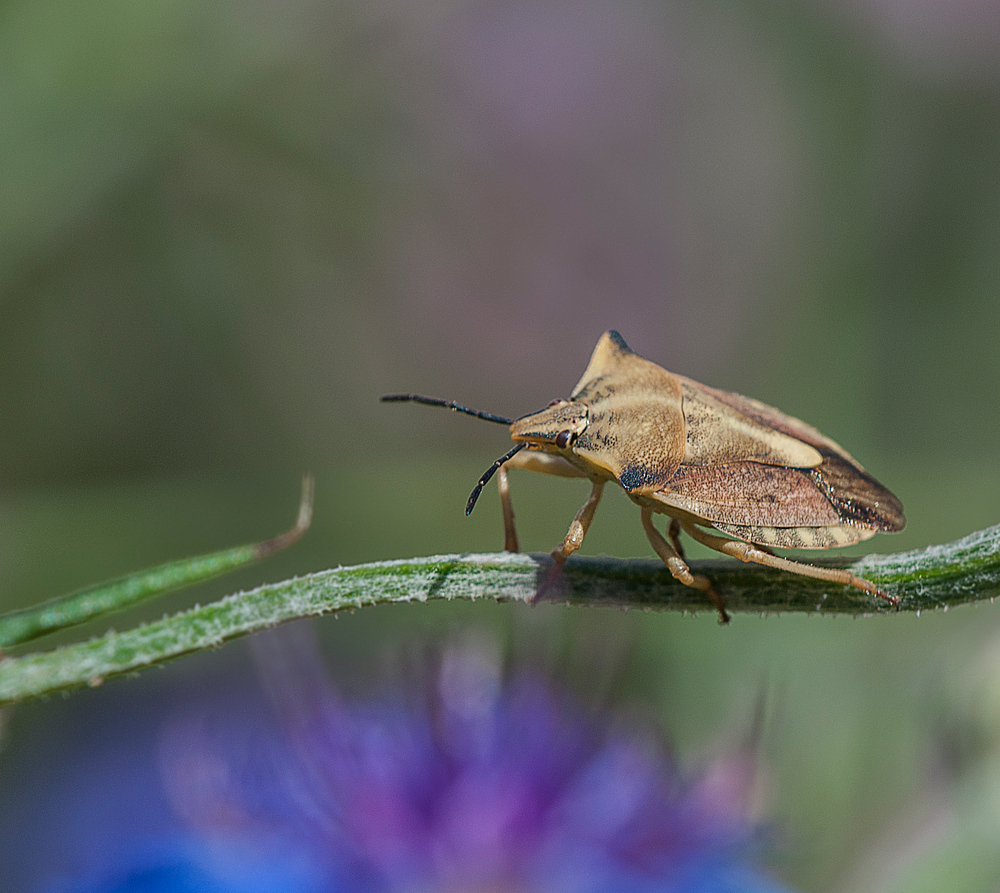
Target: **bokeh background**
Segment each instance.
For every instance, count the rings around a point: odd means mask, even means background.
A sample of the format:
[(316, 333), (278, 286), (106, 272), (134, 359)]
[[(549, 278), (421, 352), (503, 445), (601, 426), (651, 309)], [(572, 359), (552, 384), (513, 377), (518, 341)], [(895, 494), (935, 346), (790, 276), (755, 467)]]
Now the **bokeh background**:
[[(943, 542), (1000, 520), (1000, 366), (1000, 23), (989, 0), (739, 0), (732, 2), (317, 3), (312, 0), (99, 0), (86, 4), (8, 0), (0, 12), (0, 608), (14, 608), (147, 565), (267, 536), (292, 522), (301, 472), (317, 474), (316, 523), (304, 542), (265, 565), (114, 620), (121, 626), (288, 574), (382, 558), (500, 548), (502, 527), (492, 489), (469, 520), (462, 513), (471, 484), (508, 443), (503, 429), (427, 408), (379, 405), (380, 393), (414, 389), (514, 417), (570, 392), (602, 331), (617, 327), (636, 350), (673, 371), (773, 403), (837, 439), (904, 500), (907, 530), (868, 546), (891, 551)], [(765, 701), (760, 808), (782, 831), (775, 868), (791, 885), (813, 891), (995, 890), (1000, 882), (1000, 613), (991, 606), (869, 620), (739, 616), (724, 630), (710, 612), (691, 617), (472, 604), (376, 608), (316, 624), (337, 686), (360, 691), (383, 678), (399, 650), (470, 625), (499, 637), (511, 658), (555, 669), (580, 691), (646, 711), (690, 764), (751, 729), (757, 702)], [(204, 690), (254, 684), (245, 643), (130, 680), (5, 713), (0, 754), (0, 887), (18, 890), (79, 869), (88, 856), (67, 823), (89, 821), (80, 778), (131, 759), (130, 734), (152, 735), (152, 719)], [(583, 483), (521, 474), (512, 481), (524, 548), (545, 552), (557, 544), (588, 489)], [(598, 514), (583, 552), (649, 556), (634, 505), (611, 493)]]

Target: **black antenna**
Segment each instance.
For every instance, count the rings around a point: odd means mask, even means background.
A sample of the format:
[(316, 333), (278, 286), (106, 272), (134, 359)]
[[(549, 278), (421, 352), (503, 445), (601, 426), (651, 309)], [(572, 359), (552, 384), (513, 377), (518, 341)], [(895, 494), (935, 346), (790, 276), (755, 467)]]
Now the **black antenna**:
[(381, 397), (381, 402), (413, 402), (427, 405), (444, 407), (456, 412), (467, 414), (480, 419), (509, 426), (514, 420), (497, 415), (471, 409), (454, 401), (448, 401), (437, 398), (428, 397), (415, 394), (389, 394)]
[(482, 476), (470, 495), (466, 508), (466, 516), (470, 515), (484, 486), (485, 486), (500, 467), (522, 449), (529, 445), (525, 442), (521, 442), (493, 463), (487, 471)]

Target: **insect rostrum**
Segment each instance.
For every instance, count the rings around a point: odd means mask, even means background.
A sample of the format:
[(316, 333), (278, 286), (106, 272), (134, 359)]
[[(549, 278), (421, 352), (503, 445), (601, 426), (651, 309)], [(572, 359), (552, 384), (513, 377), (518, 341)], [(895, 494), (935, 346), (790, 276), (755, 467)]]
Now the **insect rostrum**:
[[(450, 402), (413, 395), (389, 395), (382, 400), (409, 400), (443, 406), (510, 426), (511, 438), (519, 447), (497, 460), (471, 494), (466, 511), (470, 513), (481, 488), (497, 470), (507, 551), (519, 551), (506, 470), (513, 468), (591, 480), (593, 489), (553, 556), (555, 572), (582, 543), (607, 482), (615, 481), (640, 508), (642, 525), (653, 548), (676, 579), (705, 592), (726, 622), (725, 608), (706, 577), (690, 572), (678, 539), (681, 530), (708, 547), (740, 559), (854, 587), (894, 603), (895, 598), (847, 570), (813, 566), (774, 555), (768, 547), (820, 550), (862, 542), (880, 531), (899, 531), (905, 524), (901, 502), (837, 444), (808, 425), (754, 399), (712, 388), (665, 370), (632, 351), (618, 332), (610, 330), (600, 338), (584, 373), (568, 399), (554, 400), (547, 408), (512, 421)], [(671, 517), (666, 538), (652, 523), (657, 512)]]

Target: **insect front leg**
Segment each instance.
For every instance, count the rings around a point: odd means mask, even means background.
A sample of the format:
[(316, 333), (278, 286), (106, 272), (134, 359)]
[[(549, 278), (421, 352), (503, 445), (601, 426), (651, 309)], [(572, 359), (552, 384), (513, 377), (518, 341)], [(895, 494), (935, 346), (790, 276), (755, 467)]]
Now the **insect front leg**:
[(561, 457), (534, 450), (525, 450), (515, 455), (498, 469), (497, 476), (504, 528), (504, 551), (519, 552), (519, 538), (516, 530), (515, 517), (511, 499), (508, 473), (511, 469), (518, 468), (534, 472), (574, 478), (586, 477), (586, 474)]
[[(724, 603), (706, 576), (693, 574), (684, 560), (678, 552), (654, 526), (652, 518), (652, 508), (642, 507), (641, 514), (643, 528), (654, 550), (677, 580), (684, 584), (703, 591), (717, 609), (721, 623), (728, 623), (730, 618), (725, 609)], [(672, 522), (670, 529), (671, 538), (675, 538), (676, 533)]]
[(545, 593), (558, 577), (562, 567), (570, 555), (581, 547), (603, 493), (605, 480), (597, 480), (593, 482), (591, 493), (576, 515), (570, 526), (562, 544), (551, 553), (554, 562), (548, 574), (530, 601), (534, 603)]
[(783, 558), (744, 542), (713, 535), (690, 524), (681, 522), (683, 529), (694, 539), (711, 548), (749, 563), (756, 563), (804, 576), (852, 586), (860, 590), (889, 602), (893, 607), (898, 607), (899, 599), (885, 592), (869, 581), (857, 576), (848, 570), (839, 568), (824, 568)]
[(520, 552), (519, 539), (516, 528), (514, 512), (511, 499), (507, 469), (505, 464), (499, 469), (497, 477), (504, 529), (504, 552)]

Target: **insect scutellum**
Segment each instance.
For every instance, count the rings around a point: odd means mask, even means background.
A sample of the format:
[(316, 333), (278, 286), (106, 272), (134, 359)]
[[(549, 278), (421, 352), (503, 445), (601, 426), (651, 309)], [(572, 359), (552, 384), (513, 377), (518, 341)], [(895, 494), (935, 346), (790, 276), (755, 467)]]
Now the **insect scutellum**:
[[(824, 549), (858, 543), (881, 531), (899, 531), (905, 524), (901, 503), (842, 448), (809, 425), (751, 398), (715, 389), (667, 371), (633, 352), (619, 333), (610, 330), (600, 338), (583, 375), (568, 399), (553, 400), (546, 409), (512, 420), (449, 401), (409, 394), (385, 396), (384, 401), (408, 401), (443, 407), (508, 426), (516, 446), (490, 466), (470, 495), (465, 512), (470, 514), (484, 485), (497, 473), (507, 550), (519, 550), (506, 472), (509, 467), (591, 480), (591, 493), (572, 522), (561, 546), (553, 551), (554, 574), (583, 541), (606, 483), (613, 480), (641, 509), (642, 526), (654, 550), (676, 579), (707, 594), (724, 622), (728, 619), (723, 602), (706, 577), (691, 572), (682, 555), (678, 537), (681, 530), (706, 546), (736, 558), (856, 588), (896, 605), (899, 601), (846, 569), (814, 566), (773, 555), (769, 548)], [(653, 524), (653, 514), (667, 514), (671, 519), (666, 539)]]

